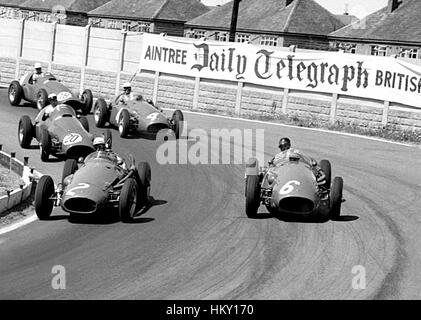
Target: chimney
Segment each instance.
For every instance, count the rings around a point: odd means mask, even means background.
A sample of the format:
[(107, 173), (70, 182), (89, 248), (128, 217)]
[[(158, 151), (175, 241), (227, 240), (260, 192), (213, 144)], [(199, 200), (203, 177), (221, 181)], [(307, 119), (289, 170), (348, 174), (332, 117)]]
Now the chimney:
[(395, 0), (388, 0), (388, 12), (391, 13), (395, 11), (399, 6), (402, 2), (403, 1)]

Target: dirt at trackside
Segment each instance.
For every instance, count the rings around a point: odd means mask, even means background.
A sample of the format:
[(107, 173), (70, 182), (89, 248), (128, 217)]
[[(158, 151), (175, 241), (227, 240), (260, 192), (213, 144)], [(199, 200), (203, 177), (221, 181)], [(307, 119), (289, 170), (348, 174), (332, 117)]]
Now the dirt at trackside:
[(7, 194), (7, 190), (11, 191), (19, 188), (20, 184), (24, 184), (24, 183), (20, 176), (14, 172), (5, 167), (0, 165), (0, 197)]

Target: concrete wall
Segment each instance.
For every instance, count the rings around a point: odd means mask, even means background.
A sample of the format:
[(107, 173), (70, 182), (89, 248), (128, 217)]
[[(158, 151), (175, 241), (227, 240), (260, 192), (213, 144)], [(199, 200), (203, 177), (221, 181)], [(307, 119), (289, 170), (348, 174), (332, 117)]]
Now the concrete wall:
[[(11, 80), (33, 70), (33, 62), (41, 62), (44, 68), (49, 68), (66, 85), (77, 92), (87, 88), (91, 89), (96, 97), (102, 96), (108, 98), (120, 91), (123, 83), (131, 80), (135, 91), (165, 107), (196, 110), (207, 112), (219, 112), (229, 114), (274, 117), (285, 114), (317, 121), (330, 122), (340, 121), (357, 126), (376, 128), (391, 125), (406, 129), (421, 129), (421, 110), (409, 106), (393, 104), (384, 101), (293, 90), (285, 88), (259, 86), (247, 83), (223, 81), (166, 74), (148, 70), (148, 65), (141, 66), (142, 71), (137, 73), (142, 45), (140, 35), (133, 33), (123, 33), (118, 30), (60, 25), (35, 22), (28, 22), (23, 25), (21, 21), (0, 19), (0, 38), (9, 39), (12, 44), (0, 41), (0, 63), (0, 85), (8, 86)], [(40, 37), (41, 30), (45, 36)]]

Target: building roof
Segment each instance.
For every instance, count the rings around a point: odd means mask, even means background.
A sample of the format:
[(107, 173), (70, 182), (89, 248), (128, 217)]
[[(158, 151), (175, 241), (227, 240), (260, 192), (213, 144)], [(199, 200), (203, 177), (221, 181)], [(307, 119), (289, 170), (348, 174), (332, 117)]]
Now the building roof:
[[(104, 4), (110, 0), (27, 0), (19, 5), (24, 8), (43, 9), (52, 10), (60, 6), (64, 7), (65, 10), (73, 12), (81, 12), (86, 13)], [(5, 0), (10, 1), (12, 0)]]
[(158, 19), (167, 20), (180, 21), (185, 22), (205, 13), (209, 11), (208, 7), (197, 0), (126, 0), (112, 0), (100, 7), (89, 12), (89, 15), (96, 16), (137, 19), (143, 19), (154, 20)]
[(421, 42), (421, 29), (418, 22), (420, 18), (421, 6), (421, 1), (417, 0), (403, 0), (400, 6), (392, 12), (390, 12), (387, 6), (361, 20), (340, 29), (330, 34), (331, 37), (358, 39), (363, 39), (398, 42)]
[[(284, 0), (242, 0), (239, 5), (239, 12), (237, 24), (237, 30), (264, 31), (279, 33), (296, 33), (326, 35), (344, 26), (344, 24), (326, 9), (313, 0), (293, 0), (287, 7)], [(190, 27), (197, 27), (225, 29), (229, 29), (231, 20), (233, 0), (207, 13), (189, 21), (186, 25)]]

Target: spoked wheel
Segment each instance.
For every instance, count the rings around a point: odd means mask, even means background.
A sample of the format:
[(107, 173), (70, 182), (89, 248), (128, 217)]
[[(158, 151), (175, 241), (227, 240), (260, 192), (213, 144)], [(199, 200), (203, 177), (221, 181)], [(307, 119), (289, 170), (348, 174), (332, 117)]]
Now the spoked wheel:
[(42, 110), (44, 107), (48, 105), (48, 95), (46, 90), (44, 89), (40, 89), (37, 94), (37, 108), (38, 110)]
[(182, 134), (183, 128), (184, 116), (181, 110), (175, 110), (172, 117), (173, 127), (173, 129), (175, 133), (177, 139), (179, 139), (181, 134)]
[(21, 100), (23, 97), (23, 89), (19, 82), (17, 81), (12, 81), (9, 87), (8, 94), (9, 102), (12, 106), (16, 106), (20, 104)]
[(137, 209), (138, 186), (135, 180), (129, 177), (124, 183), (120, 194), (119, 207), (119, 215), (122, 222), (128, 222), (132, 221)]
[(119, 118), (118, 127), (119, 132), (121, 137), (124, 138), (128, 136), (129, 131), (129, 127), (130, 123), (129, 124), (130, 119), (130, 115), (128, 111), (129, 110), (123, 109), (120, 114)]
[(89, 114), (92, 108), (93, 102), (93, 95), (91, 90), (87, 89), (85, 90), (84, 90), (82, 94), (83, 102), (83, 107), (81, 111), (83, 115), (85, 115)]
[(343, 195), (343, 178), (341, 177), (335, 177), (333, 181), (332, 188), (330, 193), (331, 205), (331, 214), (330, 214), (332, 219), (338, 219), (340, 216), (341, 207)]
[(102, 98), (98, 98), (95, 104), (94, 111), (94, 117), (95, 125), (99, 128), (101, 128), (105, 126), (105, 125), (109, 120), (109, 112), (106, 101)]
[(54, 188), (54, 184), (53, 179), (49, 176), (45, 175), (40, 178), (35, 191), (35, 211), (37, 215), (40, 220), (44, 220), (50, 217), (54, 204), (54, 200), (50, 199), (53, 197), (55, 191)]
[(246, 178), (246, 213), (249, 218), (253, 218), (257, 216), (257, 212), (260, 205), (260, 191), (259, 176), (257, 175), (248, 175)]
[(32, 140), (33, 138), (33, 133), (34, 131), (32, 123), (30, 117), (25, 115), (21, 117), (20, 122), (19, 120), (18, 135), (19, 143), (22, 148), (29, 148)]

